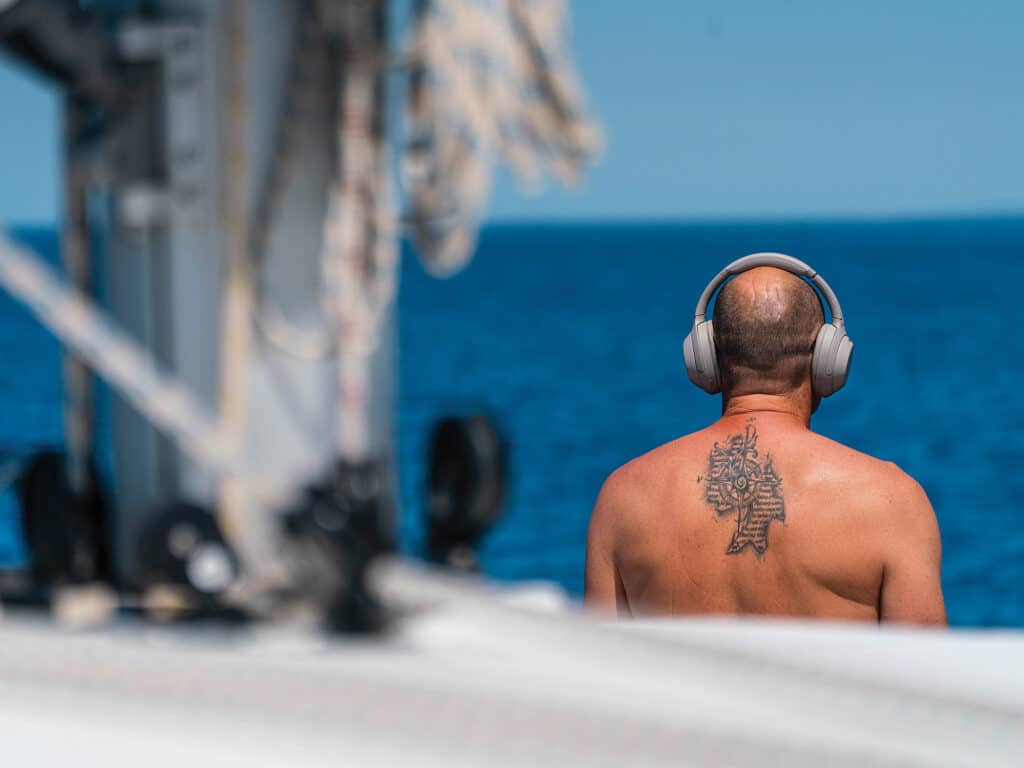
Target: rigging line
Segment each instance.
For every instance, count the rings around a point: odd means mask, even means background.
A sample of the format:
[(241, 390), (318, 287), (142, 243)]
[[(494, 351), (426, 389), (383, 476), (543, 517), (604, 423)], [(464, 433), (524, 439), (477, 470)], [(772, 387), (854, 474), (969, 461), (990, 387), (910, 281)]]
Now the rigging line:
[[(226, 119), (223, 126), (222, 147), (225, 169), (224, 204), (226, 243), (226, 272), (221, 321), (219, 414), (221, 431), (231, 446), (239, 446), (247, 423), (247, 381), (251, 350), (253, 291), (251, 266), (248, 253), (250, 220), (247, 200), (249, 170), (246, 153), (248, 133), (248, 16), (251, 9), (247, 0), (229, 0), (225, 12)], [(229, 474), (220, 478), (218, 520), (229, 541), (237, 542), (240, 536), (246, 489), (244, 478)]]
[(373, 438), (370, 432), (372, 389), (372, 364), (397, 288), (397, 261), (388, 177), (388, 144), (386, 132), (387, 76), (379, 67), (366, 66), (373, 61), (360, 53), (368, 48), (372, 52), (386, 48), (389, 18), (386, 5), (357, 6), (345, 21), (346, 54), (341, 61), (341, 103), (337, 128), (339, 152), (337, 181), (331, 187), (325, 220), (322, 259), (324, 279), (336, 308), (339, 336), (336, 377), (339, 400), (336, 433), (338, 455), (351, 460), (365, 459), (372, 449)]
[(222, 474), (236, 470), (236, 456), (224, 438), (217, 421), (190, 389), (164, 370), (150, 352), (108, 321), (104, 314), (83, 294), (65, 286), (53, 270), (23, 248), (16, 246), (0, 232), (0, 285), (29, 308), (42, 323), (157, 427), (172, 437), (184, 451), (200, 464)]

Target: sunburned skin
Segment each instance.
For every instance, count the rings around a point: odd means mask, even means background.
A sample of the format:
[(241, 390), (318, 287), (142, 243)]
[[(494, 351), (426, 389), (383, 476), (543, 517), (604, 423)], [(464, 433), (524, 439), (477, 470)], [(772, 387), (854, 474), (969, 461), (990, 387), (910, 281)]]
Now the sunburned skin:
[[(585, 583), (587, 605), (596, 610), (624, 615), (705, 614), (786, 616), (873, 622), (886, 621), (945, 625), (945, 613), (940, 581), (941, 544), (934, 512), (920, 485), (893, 464), (875, 459), (814, 433), (808, 426), (816, 403), (808, 378), (793, 390), (778, 394), (734, 394), (737, 386), (723, 384), (723, 416), (711, 426), (653, 450), (616, 470), (604, 484), (593, 512), (588, 538)], [(778, 276), (759, 274), (757, 280), (775, 280)], [(751, 281), (749, 272), (735, 279)]]

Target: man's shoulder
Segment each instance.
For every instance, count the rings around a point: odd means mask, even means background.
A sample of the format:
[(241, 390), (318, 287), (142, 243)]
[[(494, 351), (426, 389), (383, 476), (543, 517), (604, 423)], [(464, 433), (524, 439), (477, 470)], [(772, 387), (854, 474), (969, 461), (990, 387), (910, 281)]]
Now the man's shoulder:
[(621, 509), (630, 505), (637, 491), (648, 486), (652, 473), (650, 452), (631, 460), (620, 466), (609, 474), (601, 488), (599, 499), (607, 505)]
[(658, 507), (652, 502), (660, 496), (672, 492), (673, 483), (679, 476), (679, 470), (698, 455), (695, 451), (698, 433), (692, 433), (661, 445), (621, 465), (608, 476), (600, 490), (599, 505), (614, 510), (617, 518), (635, 523), (643, 523)]
[(896, 463), (875, 457), (816, 434), (813, 446), (814, 459), (808, 470), (836, 483), (835, 487), (848, 495), (854, 491), (859, 509), (874, 511), (878, 517), (898, 526), (901, 521), (913, 524), (915, 520), (927, 522), (934, 519), (934, 513), (925, 490), (917, 480)]
[(702, 432), (697, 432), (680, 437), (656, 447), (620, 466), (609, 475), (604, 485), (612, 493), (632, 493), (639, 489), (650, 489), (672, 472), (682, 458), (692, 453)]
[(672, 446), (679, 441), (660, 446), (626, 462), (610, 473), (602, 485), (599, 496), (599, 506), (613, 508), (621, 515), (631, 509), (641, 508), (645, 505), (637, 503), (638, 499), (646, 496), (657, 486), (671, 460)]
[(834, 465), (841, 470), (870, 480), (878, 486), (894, 493), (905, 494), (912, 494), (920, 490), (920, 486), (915, 479), (894, 462), (876, 457), (819, 434), (812, 432), (809, 447), (818, 462)]

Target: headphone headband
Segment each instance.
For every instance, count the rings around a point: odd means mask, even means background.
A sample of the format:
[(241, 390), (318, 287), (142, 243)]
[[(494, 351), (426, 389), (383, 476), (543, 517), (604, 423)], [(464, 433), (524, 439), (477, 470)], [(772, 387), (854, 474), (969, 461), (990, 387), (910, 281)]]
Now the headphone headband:
[(826, 281), (812, 268), (804, 262), (785, 254), (772, 252), (762, 252), (748, 255), (735, 260), (719, 272), (706, 287), (699, 298), (695, 312), (695, 323), (706, 321), (707, 307), (715, 293), (730, 277), (757, 267), (764, 266), (776, 267), (810, 280), (826, 303), (832, 316), (831, 322), (838, 327), (844, 326), (843, 313), (837, 297)]

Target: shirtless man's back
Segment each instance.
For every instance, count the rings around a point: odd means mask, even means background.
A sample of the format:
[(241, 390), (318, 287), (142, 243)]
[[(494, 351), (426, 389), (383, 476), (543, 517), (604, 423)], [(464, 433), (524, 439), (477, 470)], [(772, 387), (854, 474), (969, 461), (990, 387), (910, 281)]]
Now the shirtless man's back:
[[(592, 516), (587, 548), (586, 597), (588, 604), (627, 614), (752, 614), (945, 624), (940, 578), (941, 545), (934, 514), (922, 487), (894, 465), (867, 456), (809, 431), (809, 420), (818, 400), (812, 384), (811, 352), (823, 315), (812, 289), (802, 280), (777, 268), (762, 267), (743, 272), (722, 290), (714, 320), (723, 395), (723, 417), (709, 427), (651, 451), (618, 469), (605, 483)], [(779, 342), (782, 332), (753, 349), (741, 337), (770, 333), (773, 321), (803, 343)]]

